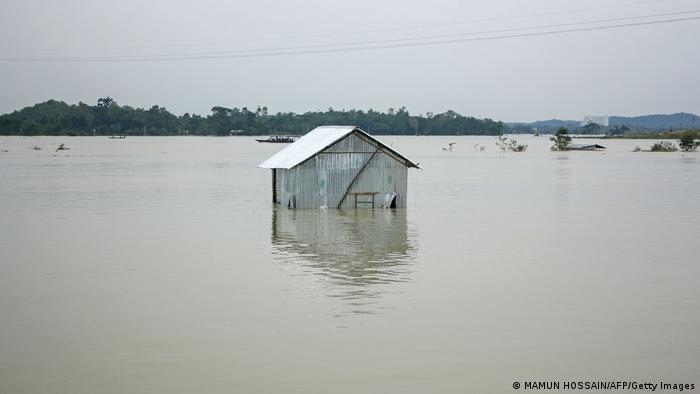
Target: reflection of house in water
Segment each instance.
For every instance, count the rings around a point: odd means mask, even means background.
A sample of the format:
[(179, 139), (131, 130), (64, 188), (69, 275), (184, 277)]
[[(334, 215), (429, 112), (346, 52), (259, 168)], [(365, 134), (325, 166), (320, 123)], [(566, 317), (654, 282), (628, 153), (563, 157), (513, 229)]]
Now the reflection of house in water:
[(276, 256), (284, 261), (296, 264), (309, 274), (323, 276), (331, 287), (331, 295), (355, 300), (378, 297), (386, 288), (382, 285), (409, 280), (409, 265), (414, 255), (414, 249), (407, 230), (406, 212), (402, 210), (355, 210), (349, 211), (327, 210), (300, 210), (274, 209), (272, 219), (272, 245)]

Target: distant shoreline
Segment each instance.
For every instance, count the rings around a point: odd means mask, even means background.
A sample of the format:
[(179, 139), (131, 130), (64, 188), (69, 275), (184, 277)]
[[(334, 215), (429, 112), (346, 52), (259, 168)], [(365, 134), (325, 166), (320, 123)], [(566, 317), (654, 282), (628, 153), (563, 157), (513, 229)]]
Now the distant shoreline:
[[(108, 138), (125, 136), (122, 138), (113, 138), (118, 139), (148, 137), (194, 137), (237, 138), (241, 137), (254, 139), (255, 138), (274, 136), (292, 136), (297, 137), (300, 135), (290, 134), (264, 134), (250, 135), (246, 134), (234, 135), (221, 135), (211, 134), (207, 135), (191, 134), (157, 134), (151, 135), (129, 134), (116, 134), (112, 135), (102, 134), (95, 135), (72, 133), (64, 134), (37, 134), (33, 135), (21, 134), (0, 134), (0, 137), (20, 137), (27, 138), (50, 137), (75, 137)], [(696, 134), (696, 138), (700, 138), (700, 129), (679, 131), (642, 134), (630, 134), (609, 136), (605, 135), (594, 135), (570, 134), (571, 138), (576, 139), (599, 139), (604, 140), (608, 139), (653, 140), (678, 140), (683, 134), (688, 132)], [(373, 135), (384, 137), (496, 137), (501, 134), (438, 134), (424, 135), (402, 134), (382, 134), (378, 133)], [(535, 134), (525, 133), (504, 133), (504, 135), (514, 135), (547, 138), (553, 135), (548, 133)]]
[(690, 129), (692, 130), (669, 131), (665, 132), (647, 133), (634, 133), (609, 136), (602, 137), (602, 139), (664, 139), (675, 140), (680, 139), (686, 132), (695, 133), (696, 137), (700, 137), (700, 129)]
[(695, 129), (697, 116), (689, 113), (647, 115), (629, 118), (619, 117), (610, 117), (610, 126), (591, 124), (583, 126), (577, 121), (554, 119), (529, 123), (506, 122), (460, 114), (452, 110), (447, 110), (441, 113), (410, 113), (405, 107), (389, 108), (385, 111), (369, 110), (337, 110), (333, 109), (308, 111), (303, 113), (283, 112), (272, 113), (266, 106), (231, 108), (213, 106), (210, 114), (204, 115), (191, 114), (175, 115), (162, 106), (155, 105), (149, 108), (139, 108), (118, 104), (112, 97), (99, 98), (95, 106), (83, 103), (71, 104), (62, 101), (50, 100), (4, 114), (0, 114), (0, 135), (122, 136), (233, 135), (257, 136), (280, 135), (301, 136), (319, 125), (353, 125), (373, 135), (468, 135), (495, 136), (505, 134), (553, 134), (561, 127), (567, 128), (571, 134), (624, 134), (623, 138), (657, 138), (665, 130)]

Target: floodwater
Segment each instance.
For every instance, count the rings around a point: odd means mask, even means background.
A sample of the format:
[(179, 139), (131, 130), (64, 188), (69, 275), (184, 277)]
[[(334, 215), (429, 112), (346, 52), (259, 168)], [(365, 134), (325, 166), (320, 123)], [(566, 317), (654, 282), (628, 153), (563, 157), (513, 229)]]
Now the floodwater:
[[(383, 137), (395, 148), (421, 164), (422, 170), (410, 170), (407, 210), (344, 211), (275, 209), (271, 206), (270, 173), (255, 166), (283, 146), (255, 143), (251, 138), (135, 137), (119, 140), (96, 137), (0, 137), (0, 196), (0, 393), (263, 393), (512, 392), (514, 380), (629, 380), (700, 384), (700, 208), (700, 153), (631, 153), (636, 144), (646, 149), (653, 141), (605, 140), (606, 152), (550, 152), (547, 137), (518, 137), (531, 146), (525, 153), (498, 153), (492, 137)], [(71, 150), (54, 152), (64, 142)], [(441, 150), (454, 140), (453, 152)]]

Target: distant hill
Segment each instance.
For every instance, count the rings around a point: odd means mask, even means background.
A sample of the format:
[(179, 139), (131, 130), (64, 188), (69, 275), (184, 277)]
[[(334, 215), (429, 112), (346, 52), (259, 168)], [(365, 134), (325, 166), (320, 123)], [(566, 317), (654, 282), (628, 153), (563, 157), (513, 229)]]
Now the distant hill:
[[(673, 114), (661, 114), (647, 115), (632, 117), (610, 116), (609, 121), (610, 128), (619, 128), (625, 126), (629, 128), (631, 132), (652, 132), (685, 129), (695, 129), (700, 128), (700, 116), (690, 113), (675, 113)], [(511, 132), (531, 133), (535, 128), (539, 133), (552, 133), (561, 127), (565, 127), (574, 133), (579, 127), (580, 121), (551, 119), (527, 123), (516, 122), (506, 123)]]
[(673, 114), (660, 114), (631, 117), (609, 116), (609, 123), (611, 127), (620, 126), (628, 126), (632, 132), (648, 132), (700, 128), (700, 119), (697, 115), (689, 113), (675, 113)]
[(538, 133), (553, 133), (560, 128), (564, 127), (570, 130), (575, 130), (581, 121), (567, 120), (551, 119), (549, 120), (545, 120), (528, 123), (515, 122), (509, 123), (505, 123), (511, 132), (520, 133), (532, 133), (535, 128)]

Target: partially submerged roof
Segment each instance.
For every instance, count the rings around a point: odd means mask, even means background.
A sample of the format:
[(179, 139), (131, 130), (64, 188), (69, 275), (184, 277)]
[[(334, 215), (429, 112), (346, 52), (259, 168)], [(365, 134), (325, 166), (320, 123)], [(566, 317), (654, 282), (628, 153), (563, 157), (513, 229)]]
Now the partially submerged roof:
[(300, 164), (352, 133), (356, 132), (375, 142), (381, 146), (381, 148), (391, 153), (404, 161), (406, 166), (411, 167), (419, 168), (418, 165), (369, 134), (354, 126), (322, 126), (314, 129), (280, 151), (260, 164), (259, 167), (272, 169), (275, 168), (290, 169)]
[(567, 149), (572, 150), (590, 150), (605, 149), (607, 148), (603, 146), (598, 144), (569, 144), (567, 148)]

